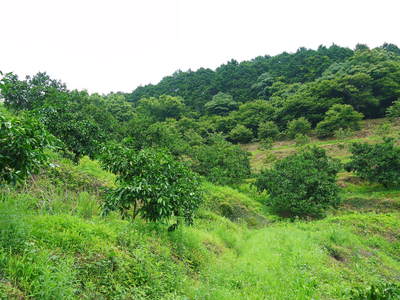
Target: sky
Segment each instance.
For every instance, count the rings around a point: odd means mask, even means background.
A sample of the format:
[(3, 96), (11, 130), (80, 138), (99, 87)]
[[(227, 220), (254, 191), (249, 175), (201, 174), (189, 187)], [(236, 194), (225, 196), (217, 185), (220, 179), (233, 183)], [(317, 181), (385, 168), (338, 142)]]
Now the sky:
[(275, 55), (285, 51), (294, 53), (299, 47), (316, 48), (321, 44), (329, 46), (333, 43), (352, 48), (359, 42), (375, 47), (387, 42), (400, 45), (399, 0), (177, 0), (0, 0), (0, 71), (13, 72), (21, 76), (46, 71), (51, 77), (62, 80), (71, 89), (85, 89), (92, 93), (107, 93), (113, 91), (131, 92), (137, 86), (156, 82), (178, 70), (195, 70), (201, 67), (215, 68), (233, 58), (239, 61), (250, 59), (262, 55)]

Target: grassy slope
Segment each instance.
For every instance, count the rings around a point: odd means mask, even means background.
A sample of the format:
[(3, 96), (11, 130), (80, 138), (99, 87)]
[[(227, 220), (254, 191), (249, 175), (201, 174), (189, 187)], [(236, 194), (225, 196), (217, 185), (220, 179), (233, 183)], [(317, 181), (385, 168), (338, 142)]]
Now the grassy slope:
[[(368, 286), (378, 281), (400, 281), (400, 190), (385, 190), (380, 187), (359, 182), (345, 173), (341, 174), (340, 183), (344, 188), (343, 193), (344, 202), (340, 210), (332, 211), (325, 220), (308, 222), (302, 221), (288, 222), (269, 215), (263, 204), (264, 197), (258, 195), (246, 184), (235, 189), (205, 184), (205, 202), (196, 219), (195, 226), (181, 228), (174, 232), (167, 232), (167, 224), (162, 225), (147, 224), (139, 220), (132, 224), (114, 215), (104, 218), (99, 216), (100, 191), (103, 186), (113, 185), (113, 176), (99, 169), (98, 164), (86, 158), (77, 166), (53, 156), (58, 168), (46, 170), (19, 190), (4, 188), (0, 194), (0, 298), (69, 299), (316, 299), (348, 299), (350, 289), (360, 286)], [(276, 147), (273, 151), (294, 151), (294, 145), (287, 143)], [(372, 141), (376, 138), (374, 125), (363, 138)], [(346, 153), (339, 156), (346, 160)]]

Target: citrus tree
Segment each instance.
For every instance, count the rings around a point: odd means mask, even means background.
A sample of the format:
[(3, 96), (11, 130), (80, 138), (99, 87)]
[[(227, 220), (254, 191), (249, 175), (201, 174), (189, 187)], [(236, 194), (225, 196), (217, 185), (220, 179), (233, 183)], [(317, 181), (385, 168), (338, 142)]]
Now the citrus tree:
[(327, 156), (324, 149), (314, 147), (305, 149), (276, 162), (273, 168), (264, 170), (259, 175), (255, 184), (259, 191), (267, 190), (269, 194), (268, 203), (274, 213), (287, 217), (319, 217), (324, 215), (324, 211), (331, 206), (336, 207), (339, 203), (339, 189), (336, 183), (336, 176), (340, 166), (337, 161)]
[(14, 184), (22, 182), (26, 177), (39, 171), (40, 167), (47, 162), (48, 157), (45, 150), (53, 145), (55, 140), (44, 128), (42, 124), (32, 117), (27, 116), (19, 118), (6, 116), (0, 113), (0, 183), (10, 183)]
[(163, 150), (148, 148), (136, 152), (135, 150), (116, 144), (111, 144), (106, 147), (102, 156), (102, 163), (104, 167), (117, 175), (118, 186), (110, 192), (104, 204), (104, 213), (114, 210), (119, 210), (124, 218), (135, 218), (139, 215), (149, 221), (156, 221), (165, 220), (173, 217), (184, 218), (189, 225), (192, 221), (194, 212), (200, 204), (202, 199), (199, 178), (183, 163), (178, 161), (170, 154)]

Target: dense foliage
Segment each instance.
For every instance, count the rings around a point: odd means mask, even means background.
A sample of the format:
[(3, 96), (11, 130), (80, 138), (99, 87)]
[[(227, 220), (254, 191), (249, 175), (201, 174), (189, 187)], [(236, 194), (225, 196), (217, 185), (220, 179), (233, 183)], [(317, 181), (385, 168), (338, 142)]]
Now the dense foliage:
[(352, 154), (350, 162), (346, 166), (347, 170), (355, 172), (360, 178), (373, 182), (380, 183), (386, 187), (400, 185), (400, 147), (395, 145), (395, 140), (391, 138), (385, 138), (383, 142), (372, 145), (365, 143), (354, 143), (350, 150)]
[(46, 151), (56, 141), (51, 137), (40, 123), (31, 117), (27, 116), (19, 118), (11, 117), (6, 116), (0, 113), (0, 183), (18, 183), (22, 181), (28, 176), (37, 172), (47, 162), (48, 158)]
[(322, 138), (326, 137), (330, 137), (334, 135), (336, 131), (340, 129), (345, 130), (350, 130), (355, 131), (360, 129), (360, 121), (364, 115), (354, 110), (352, 106), (349, 105), (335, 104), (327, 111), (323, 120), (317, 124), (316, 131), (317, 135)]
[(228, 184), (239, 183), (250, 175), (250, 167), (249, 154), (238, 146), (232, 145), (217, 135), (211, 139), (211, 144), (198, 146), (194, 147), (192, 151), (192, 158), (193, 156), (192, 166), (193, 170), (206, 177), (206, 179), (212, 182), (220, 184)]
[(386, 113), (387, 117), (392, 118), (400, 118), (400, 99), (393, 102), (393, 105), (388, 108)]
[(339, 197), (338, 193), (339, 189), (336, 183), (336, 176), (339, 169), (339, 165), (337, 161), (328, 157), (323, 149), (314, 147), (289, 156), (275, 163), (272, 169), (263, 170), (259, 175), (255, 184), (260, 191), (267, 190), (269, 195), (268, 204), (274, 212), (280, 215), (288, 217), (318, 217), (323, 215), (325, 210), (331, 206), (336, 207), (339, 203)]
[(201, 202), (201, 198), (200, 183), (198, 177), (187, 167), (183, 163), (179, 162), (171, 155), (161, 150), (151, 149), (145, 149), (138, 152), (134, 150), (121, 146), (115, 145), (111, 145), (105, 149), (102, 158), (102, 162), (105, 168), (116, 174), (119, 186), (111, 191), (107, 200), (104, 204), (104, 213), (114, 210), (119, 210), (124, 217), (129, 217), (134, 218), (138, 215), (147, 220), (152, 221), (156, 221), (168, 219), (172, 217), (183, 217), (188, 224), (192, 222), (193, 214)]

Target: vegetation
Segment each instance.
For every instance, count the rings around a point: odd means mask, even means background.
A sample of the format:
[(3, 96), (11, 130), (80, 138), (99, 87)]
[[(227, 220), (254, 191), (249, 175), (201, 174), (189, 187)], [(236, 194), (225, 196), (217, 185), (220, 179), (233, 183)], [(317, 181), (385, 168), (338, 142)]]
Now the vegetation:
[(155, 84), (137, 88), (131, 94), (117, 93), (102, 95), (68, 89), (62, 82), (52, 79), (45, 73), (22, 79), (11, 73), (3, 75), (0, 82), (0, 299), (375, 299), (397, 299), (399, 294), (400, 162), (398, 104), (400, 96), (400, 48), (390, 43), (374, 49), (360, 44), (353, 50), (335, 45), (314, 50), (301, 48), (296, 52), (260, 57), (244, 62), (230, 61), (214, 70), (179, 71)]
[(176, 160), (169, 154), (160, 150), (148, 149), (144, 149), (137, 153), (133, 150), (112, 145), (105, 150), (102, 158), (102, 162), (105, 168), (117, 175), (117, 179), (119, 186), (110, 192), (108, 198), (103, 207), (105, 213), (118, 209), (123, 217), (130, 217), (134, 219), (139, 215), (145, 220), (154, 221), (167, 219), (173, 216), (184, 218), (187, 223), (192, 224), (194, 210), (198, 207), (201, 201), (201, 193), (197, 176), (184, 165)]
[(334, 135), (337, 130), (350, 130), (355, 131), (360, 129), (360, 125), (359, 123), (363, 116), (362, 114), (355, 111), (352, 106), (348, 105), (335, 104), (326, 112), (325, 117), (321, 122), (317, 124), (316, 131), (318, 136), (322, 138), (326, 137), (330, 137)]
[(351, 154), (352, 152), (351, 160), (347, 165), (347, 170), (355, 172), (360, 178), (381, 184), (386, 187), (400, 185), (400, 147), (396, 146), (393, 138), (385, 138), (383, 142), (374, 145), (370, 145), (365, 143), (354, 143), (351, 148)]
[(314, 147), (314, 148), (307, 149), (276, 162), (273, 168), (262, 171), (259, 175), (255, 184), (260, 191), (267, 190), (269, 194), (268, 203), (272, 210), (282, 216), (295, 217), (318, 217), (324, 214), (324, 211), (331, 206), (337, 207), (339, 203), (338, 187), (336, 183), (336, 176), (339, 170), (339, 166), (338, 162), (328, 157), (323, 149)]
[(287, 126), (287, 133), (288, 137), (292, 138), (292, 139), (296, 137), (297, 134), (305, 135), (310, 132), (311, 128), (311, 125), (309, 121), (303, 117), (301, 117), (301, 118), (290, 121)]
[(46, 149), (50, 148), (56, 140), (50, 136), (44, 129), (43, 125), (34, 119), (28, 116), (22, 118), (8, 117), (0, 113), (0, 184), (5, 183), (12, 183), (14, 184), (22, 182), (27, 177), (38, 172), (43, 165), (48, 161), (48, 157), (46, 153)]

